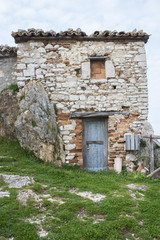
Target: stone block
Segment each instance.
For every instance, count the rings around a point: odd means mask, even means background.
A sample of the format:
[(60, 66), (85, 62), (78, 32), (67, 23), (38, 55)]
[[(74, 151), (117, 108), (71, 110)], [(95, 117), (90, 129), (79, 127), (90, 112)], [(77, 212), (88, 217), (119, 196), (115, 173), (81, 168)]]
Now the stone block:
[(46, 53), (46, 52), (45, 48), (41, 47), (39, 49), (38, 47), (38, 52), (42, 53)]
[(80, 99), (81, 101), (85, 101), (86, 100), (86, 96), (84, 95), (80, 95)]
[(144, 54), (137, 54), (134, 59), (134, 61), (141, 62), (146, 62), (146, 55)]
[(79, 96), (77, 95), (70, 95), (69, 100), (71, 101), (75, 101), (79, 100)]
[(26, 64), (17, 64), (17, 69), (23, 69), (21, 70), (26, 69)]
[(65, 149), (70, 151), (71, 150), (75, 149), (76, 148), (76, 144), (67, 144), (65, 147)]
[(69, 130), (67, 131), (74, 130), (75, 130), (75, 125), (71, 124), (67, 124), (69, 125), (64, 125), (63, 128), (63, 130)]
[(116, 73), (115, 75), (115, 69), (113, 64), (112, 61), (109, 60), (105, 62), (105, 68), (106, 74), (106, 78), (110, 78), (115, 77)]
[(47, 44), (45, 47), (46, 50), (53, 50), (54, 48), (52, 44)]
[(83, 62), (82, 65), (82, 79), (90, 79), (90, 62)]

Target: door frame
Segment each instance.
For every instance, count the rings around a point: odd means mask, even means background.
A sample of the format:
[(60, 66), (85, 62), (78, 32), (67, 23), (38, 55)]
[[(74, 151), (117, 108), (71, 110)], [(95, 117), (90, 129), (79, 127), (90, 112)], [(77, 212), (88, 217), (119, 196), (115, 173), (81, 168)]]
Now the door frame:
[(103, 121), (104, 125), (104, 160), (103, 164), (104, 170), (107, 170), (108, 168), (108, 117), (84, 117), (86, 118), (82, 118), (82, 141), (83, 145), (81, 146), (83, 146), (82, 150), (83, 156), (83, 168), (86, 168), (87, 164), (87, 159), (86, 142), (86, 122), (89, 121), (94, 121), (99, 120)]

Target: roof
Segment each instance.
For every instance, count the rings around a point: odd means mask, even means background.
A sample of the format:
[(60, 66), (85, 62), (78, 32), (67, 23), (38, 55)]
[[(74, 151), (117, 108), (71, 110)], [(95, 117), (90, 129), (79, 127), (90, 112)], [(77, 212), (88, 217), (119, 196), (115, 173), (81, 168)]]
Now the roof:
[(66, 31), (62, 31), (58, 33), (52, 30), (46, 32), (40, 29), (36, 29), (33, 28), (26, 30), (21, 30), (21, 29), (16, 32), (12, 32), (12, 36), (14, 37), (16, 43), (25, 42), (25, 41), (34, 40), (54, 40), (59, 39), (68, 40), (72, 39), (84, 41), (92, 40), (93, 41), (142, 41), (146, 43), (149, 39), (149, 35), (142, 30), (138, 31), (136, 29), (131, 32), (127, 32), (121, 31), (120, 32), (114, 31), (104, 30), (106, 31), (95, 31), (92, 35), (88, 35), (79, 28), (77, 30), (69, 29)]
[(17, 48), (15, 47), (11, 47), (7, 45), (0, 45), (0, 57), (10, 57), (17, 56)]

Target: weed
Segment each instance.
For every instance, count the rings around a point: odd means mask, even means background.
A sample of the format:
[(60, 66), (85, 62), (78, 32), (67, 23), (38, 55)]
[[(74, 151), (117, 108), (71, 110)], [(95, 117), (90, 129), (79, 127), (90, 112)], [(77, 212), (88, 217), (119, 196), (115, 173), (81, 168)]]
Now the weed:
[(57, 111), (58, 111), (56, 104), (53, 104), (53, 107), (56, 115), (57, 115)]
[(10, 90), (12, 90), (12, 93), (15, 94), (17, 94), (15, 93), (19, 91), (18, 85), (16, 84), (12, 84), (2, 90), (1, 93), (1, 94), (5, 91), (9, 89)]
[(141, 148), (145, 148), (146, 146), (146, 141), (142, 139), (140, 141), (140, 146)]
[(20, 101), (21, 101), (25, 98), (25, 94), (22, 94), (20, 97)]
[(51, 112), (49, 108), (48, 107), (46, 113), (48, 117), (51, 115)]
[(159, 149), (160, 147), (160, 145), (159, 147), (156, 143), (154, 146), (154, 150)]
[(37, 125), (36, 123), (33, 119), (32, 121), (32, 127), (38, 126)]
[(41, 184), (37, 183), (35, 183), (32, 188), (36, 193), (41, 193), (43, 190), (43, 186)]

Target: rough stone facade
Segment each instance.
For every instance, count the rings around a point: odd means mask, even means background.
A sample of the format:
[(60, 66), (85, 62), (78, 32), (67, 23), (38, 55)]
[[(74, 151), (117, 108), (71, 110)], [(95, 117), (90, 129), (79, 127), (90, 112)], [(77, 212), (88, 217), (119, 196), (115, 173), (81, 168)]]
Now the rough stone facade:
[(15, 83), (16, 83), (16, 66), (17, 60), (16, 53), (17, 49), (14, 47), (4, 46), (0, 46), (0, 91), (1, 91), (5, 88), (7, 88), (10, 84)]
[[(18, 85), (21, 89), (32, 80), (40, 81), (47, 92), (51, 103), (56, 104), (58, 121), (65, 148), (66, 163), (76, 163), (83, 167), (82, 140), (82, 118), (72, 118), (71, 114), (77, 112), (102, 112), (115, 111), (115, 114), (108, 116), (108, 163), (109, 169), (113, 169), (114, 159), (120, 156), (123, 160), (123, 165), (126, 161), (126, 155), (124, 134), (127, 133), (141, 134), (142, 129), (148, 115), (148, 94), (146, 70), (146, 57), (144, 45), (146, 41), (146, 35), (142, 36), (137, 34), (132, 37), (123, 37), (120, 36), (114, 39), (114, 36), (110, 38), (82, 37), (50, 37), (45, 35), (39, 38), (32, 34), (32, 36), (25, 34), (26, 40), (23, 38), (22, 34), (12, 33), (18, 45), (17, 58), (17, 79)], [(96, 70), (92, 73), (92, 58), (99, 61), (101, 56), (104, 63), (103, 69), (99, 70), (101, 64), (94, 62), (93, 64)], [(129, 115), (119, 114), (127, 111)], [(101, 74), (99, 77), (95, 74)]]

